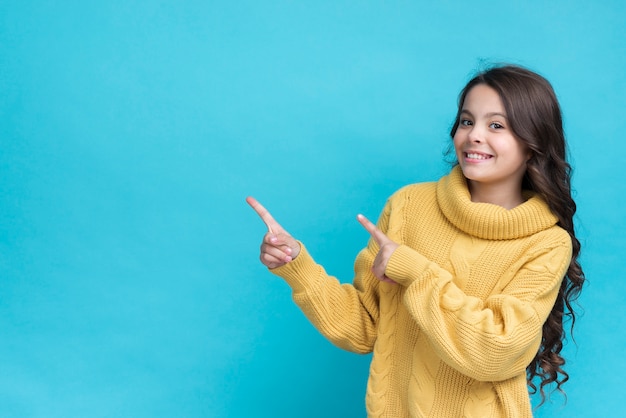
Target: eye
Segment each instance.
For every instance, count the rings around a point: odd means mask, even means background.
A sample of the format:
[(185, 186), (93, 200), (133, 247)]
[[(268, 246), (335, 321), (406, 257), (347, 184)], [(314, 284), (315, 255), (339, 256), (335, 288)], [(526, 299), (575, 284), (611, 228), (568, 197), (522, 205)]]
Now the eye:
[(492, 122), (489, 126), (490, 128), (495, 129), (504, 129), (504, 126), (496, 122)]
[(462, 126), (471, 126), (473, 124), (472, 121), (471, 121), (467, 119), (461, 119), (459, 124)]

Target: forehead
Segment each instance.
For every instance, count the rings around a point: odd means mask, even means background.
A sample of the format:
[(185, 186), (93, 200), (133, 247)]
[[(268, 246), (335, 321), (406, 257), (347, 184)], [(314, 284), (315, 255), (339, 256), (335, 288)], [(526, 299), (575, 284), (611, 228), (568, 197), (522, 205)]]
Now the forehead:
[(491, 87), (485, 84), (478, 84), (470, 89), (465, 98), (462, 106), (462, 110), (474, 113), (475, 111), (505, 113), (505, 110), (501, 99), (497, 91)]

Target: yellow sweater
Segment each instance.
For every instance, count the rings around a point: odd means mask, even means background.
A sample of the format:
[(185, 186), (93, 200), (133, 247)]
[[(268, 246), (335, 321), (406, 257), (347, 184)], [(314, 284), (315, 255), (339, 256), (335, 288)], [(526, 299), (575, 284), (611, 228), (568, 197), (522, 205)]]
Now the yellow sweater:
[(571, 241), (567, 232), (556, 225), (557, 220), (543, 200), (529, 193), (526, 202), (509, 211), (497, 205), (471, 202), (463, 172), (457, 167), (437, 182), (405, 186), (389, 199), (378, 222), (379, 228), (400, 245), (389, 260), (385, 274), (399, 284), (380, 283), (371, 273), (371, 266), (378, 249), (373, 239), (356, 257), (354, 284), (342, 284), (314, 261), (304, 246), (296, 260), (271, 271), (287, 280), (293, 291), (293, 298), (317, 329), (337, 346), (358, 353), (373, 352), (366, 398), (368, 417), (509, 417), (520, 418), (532, 416), (525, 369), (537, 352), (541, 339), (542, 326), (551, 310), (571, 257)]

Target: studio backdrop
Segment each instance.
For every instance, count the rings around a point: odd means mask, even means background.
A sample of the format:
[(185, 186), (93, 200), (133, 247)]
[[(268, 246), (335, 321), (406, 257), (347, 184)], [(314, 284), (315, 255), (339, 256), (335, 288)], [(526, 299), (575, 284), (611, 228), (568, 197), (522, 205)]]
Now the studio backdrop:
[(588, 283), (582, 293), (574, 337), (564, 348), (570, 380), (564, 386), (568, 399), (557, 393), (535, 413), (537, 417), (615, 417), (626, 413), (623, 401), (626, 306), (626, 191), (624, 169), (626, 165), (626, 3), (620, 0), (586, 1), (279, 1), (155, 0), (67, 1), (0, 1), (0, 416), (17, 418), (156, 417), (362, 417), (370, 356), (342, 352), (319, 335), (293, 303), (288, 285), (261, 266), (258, 253), (265, 226), (245, 203), (246, 195), (256, 196), (291, 234), (304, 242), (317, 261), (343, 282), (352, 281), (354, 257), (370, 238), (354, 218), (358, 212), (376, 220), (390, 194), (405, 184), (436, 180), (451, 168), (445, 158), (458, 92), (475, 72), (493, 63), (508, 62), (527, 66), (551, 80), (563, 108), (578, 209), (576, 221)]

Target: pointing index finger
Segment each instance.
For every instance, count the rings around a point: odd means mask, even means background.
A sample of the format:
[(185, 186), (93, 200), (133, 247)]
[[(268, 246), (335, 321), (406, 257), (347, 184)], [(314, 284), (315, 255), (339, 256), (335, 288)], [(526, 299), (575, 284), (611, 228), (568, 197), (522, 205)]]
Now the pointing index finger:
[(277, 223), (266, 208), (262, 205), (255, 199), (250, 196), (246, 198), (246, 202), (252, 207), (266, 225), (270, 233), (274, 233), (273, 226), (275, 227)]
[(387, 238), (385, 234), (363, 215), (357, 215), (357, 219), (361, 224), (370, 234), (375, 241), (381, 246), (386, 242)]

